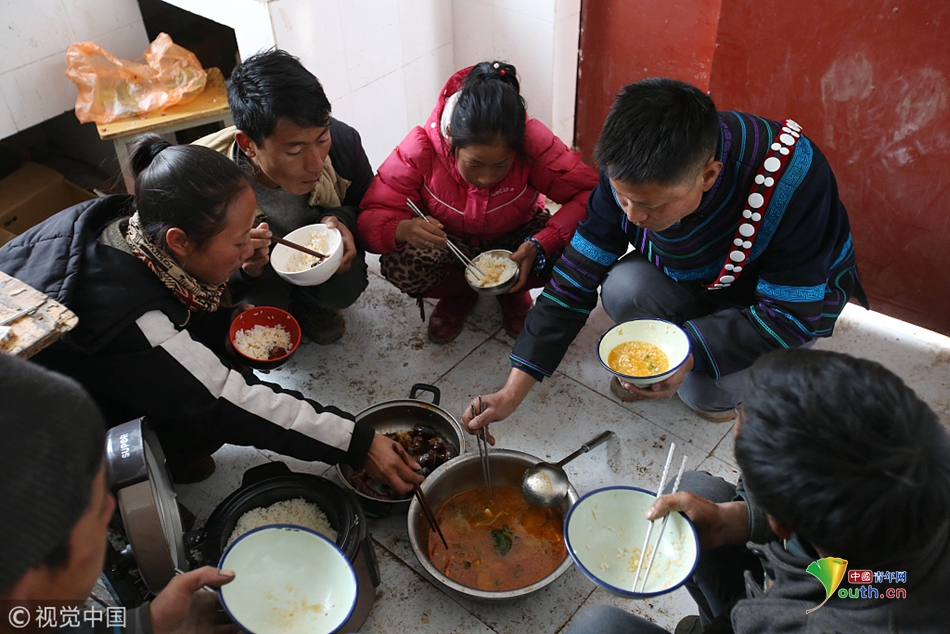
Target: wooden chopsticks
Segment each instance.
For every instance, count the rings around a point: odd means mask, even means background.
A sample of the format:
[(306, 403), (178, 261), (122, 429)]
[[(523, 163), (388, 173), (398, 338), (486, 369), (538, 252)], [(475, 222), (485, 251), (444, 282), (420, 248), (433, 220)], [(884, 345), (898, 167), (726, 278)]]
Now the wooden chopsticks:
[(328, 256), (298, 244), (276, 236), (272, 235), (271, 240), (274, 242), (318, 258), (318, 259), (323, 260), (328, 258)]
[(444, 546), (447, 550), (448, 548), (447, 542), (435, 516), (426, 498), (419, 485), (415, 484), (414, 487), (414, 493), (430, 525), (438, 534), (441, 539)]
[[(444, 546), (448, 549), (447, 542), (435, 516), (423, 492), (418, 484), (413, 484), (413, 492), (418, 501), (423, 513), (430, 525), (438, 534), (441, 539)], [(393, 451), (398, 455), (402, 455), (399, 450), (399, 446), (395, 441), (392, 445)]]

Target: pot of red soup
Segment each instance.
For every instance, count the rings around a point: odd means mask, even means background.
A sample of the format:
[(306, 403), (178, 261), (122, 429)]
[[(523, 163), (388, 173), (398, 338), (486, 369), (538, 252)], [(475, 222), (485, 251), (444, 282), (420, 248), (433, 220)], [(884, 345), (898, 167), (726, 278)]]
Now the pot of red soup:
[(483, 478), (480, 457), (475, 453), (463, 455), (439, 467), (420, 486), (438, 519), (449, 548), (444, 546), (437, 533), (430, 528), (417, 499), (412, 500), (408, 514), (408, 532), (413, 551), (428, 575), (443, 586), (467, 596), (487, 600), (511, 600), (530, 594), (552, 583), (572, 565), (563, 540), (563, 517), (579, 497), (572, 485), (561, 506), (551, 509), (540, 509), (529, 506), (520, 493), (521, 479), (527, 469), (541, 461), (526, 453), (504, 449), (492, 449), (489, 455), (493, 498), (489, 501)]

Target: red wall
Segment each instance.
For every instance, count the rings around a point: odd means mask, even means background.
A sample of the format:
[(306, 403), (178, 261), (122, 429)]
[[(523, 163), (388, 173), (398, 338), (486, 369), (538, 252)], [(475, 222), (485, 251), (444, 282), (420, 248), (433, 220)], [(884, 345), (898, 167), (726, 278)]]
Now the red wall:
[(950, 1), (922, 0), (879, 2), (872, 0), (698, 0), (634, 2), (627, 0), (585, 0), (582, 9), (581, 59), (578, 89), (576, 142), (588, 161), (613, 97), (619, 86), (650, 76), (671, 76), (708, 89), (721, 109), (740, 109), (776, 119), (794, 118), (827, 156), (838, 179), (841, 198), (849, 210), (861, 276), (874, 309), (950, 335), (950, 35)]
[(594, 146), (615, 95), (622, 86), (648, 77), (667, 76), (689, 82), (708, 90), (720, 4), (720, 0), (584, 0), (582, 5), (579, 72), (578, 79), (575, 142), (587, 162), (591, 163)]
[(871, 308), (950, 335), (950, 58), (950, 1), (872, 2), (865, 0), (723, 0), (710, 88), (719, 108), (744, 110), (775, 119), (794, 118), (828, 157), (838, 181), (840, 196), (849, 211), (862, 280), (873, 304)]

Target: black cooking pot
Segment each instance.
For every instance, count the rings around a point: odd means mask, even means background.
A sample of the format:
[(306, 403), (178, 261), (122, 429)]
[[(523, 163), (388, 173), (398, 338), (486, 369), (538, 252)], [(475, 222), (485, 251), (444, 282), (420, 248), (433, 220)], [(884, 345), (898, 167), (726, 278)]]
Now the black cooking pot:
[(328, 480), (318, 476), (293, 472), (283, 463), (275, 462), (257, 466), (245, 472), (241, 487), (230, 495), (214, 509), (203, 530), (186, 536), (189, 543), (196, 547), (195, 558), (208, 565), (217, 565), (238, 520), (246, 512), (256, 508), (269, 506), (279, 501), (302, 498), (317, 505), (326, 515), (330, 525), (338, 532), (337, 544), (354, 567), (358, 584), (358, 598), (354, 613), (340, 631), (345, 632), (355, 631), (361, 626), (373, 604), (380, 576), (377, 558), (362, 510), (354, 495)]

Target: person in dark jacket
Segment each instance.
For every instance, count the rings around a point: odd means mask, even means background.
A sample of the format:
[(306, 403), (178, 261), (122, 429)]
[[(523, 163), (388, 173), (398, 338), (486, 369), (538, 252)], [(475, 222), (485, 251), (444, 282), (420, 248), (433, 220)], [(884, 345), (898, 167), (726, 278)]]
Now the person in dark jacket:
[(234, 312), (227, 305), (226, 280), (249, 259), (266, 265), (269, 240), (249, 237), (257, 209), (249, 175), (236, 164), (206, 147), (170, 145), (155, 135), (145, 135), (133, 151), (136, 197), (112, 196), (76, 205), (39, 224), (0, 249), (0, 269), (60, 301), (79, 316), (79, 326), (35, 358), (40, 363), (77, 379), (91, 392), (112, 426), (145, 415), (155, 427), (177, 481), (196, 480), (209, 475), (214, 464), (209, 455), (225, 443), (254, 446), (302, 459), (364, 468), (375, 478), (404, 493), (423, 478), (414, 473), (420, 467), (403, 453), (396, 454), (389, 439), (353, 422), (353, 415), (260, 380), (234, 359), (227, 346), (227, 331)]
[(373, 173), (357, 130), (330, 116), (331, 105), (318, 79), (290, 54), (277, 48), (245, 58), (233, 71), (227, 82), (228, 104), (236, 125), (197, 140), (195, 144), (207, 146), (236, 161), (252, 165), (255, 176), (253, 187), (261, 214), (268, 221), (254, 230), (254, 237), (283, 236), (305, 225), (322, 223), (340, 230), (345, 248), (339, 269), (328, 281), (316, 286), (296, 287), (281, 279), (270, 266), (263, 266), (259, 274), (253, 266), (243, 267), (231, 282), (232, 292), (251, 303), (273, 305), (292, 311), (306, 336), (318, 344), (330, 344), (345, 333), (345, 321), (340, 311), (354, 303), (368, 285), (366, 255), (354, 242), (361, 201), (373, 178)]
[[(82, 608), (104, 566), (107, 543), (107, 530), (116, 505), (106, 480), (104, 420), (95, 403), (77, 382), (31, 362), (0, 353), (0, 425), (5, 439), (0, 445), (0, 507), (3, 511), (0, 536), (0, 632), (34, 632), (56, 630), (67, 632), (123, 632), (135, 634), (238, 632), (238, 626), (214, 623), (218, 601), (213, 593), (200, 591), (205, 584), (217, 587), (234, 580), (234, 573), (208, 566), (174, 577), (158, 596), (137, 609), (111, 608), (94, 619)], [(73, 608), (75, 627), (67, 627), (63, 610)], [(45, 615), (46, 628), (39, 620), (42, 610), (53, 612)]]
[(769, 350), (811, 345), (818, 338), (831, 336), (837, 318), (852, 296), (868, 306), (858, 275), (848, 216), (827, 160), (792, 119), (782, 123), (740, 112), (718, 111), (709, 96), (687, 83), (657, 77), (626, 86), (617, 97), (596, 145), (595, 159), (601, 167), (600, 184), (591, 192), (587, 215), (557, 265), (511, 353), (512, 370), (503, 389), (481, 399), (486, 409), (472, 422), (471, 412), (463, 413), (463, 422), (472, 429), (509, 416), (536, 383), (551, 375), (600, 298), (607, 313), (617, 322), (646, 317), (661, 318), (682, 326), (690, 340), (691, 354), (670, 378), (644, 388), (612, 379), (610, 390), (624, 401), (677, 396), (701, 417), (717, 422), (733, 419), (747, 367)]
[[(945, 589), (950, 579), (950, 435), (935, 413), (897, 376), (877, 363), (834, 352), (799, 349), (770, 352), (751, 367), (735, 431), (735, 452), (745, 491), (704, 473), (693, 473), (691, 488), (717, 492), (710, 500), (687, 491), (660, 497), (646, 513), (652, 521), (674, 511), (683, 511), (696, 526), (702, 551), (696, 574), (687, 588), (697, 602), (704, 631), (761, 634), (772, 632), (851, 632), (926, 633), (946, 631)], [(579, 613), (567, 631), (571, 634), (655, 634), (664, 629), (612, 606), (595, 606)], [(849, 573), (829, 593), (813, 572), (823, 558), (835, 558)]]

